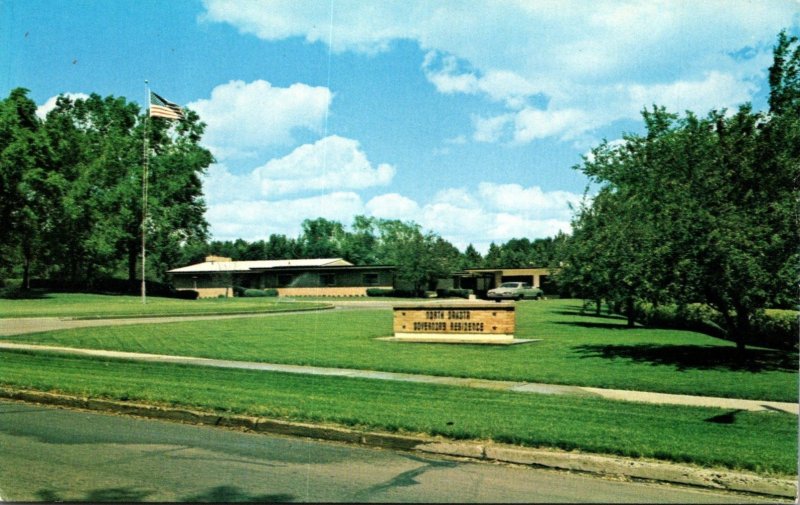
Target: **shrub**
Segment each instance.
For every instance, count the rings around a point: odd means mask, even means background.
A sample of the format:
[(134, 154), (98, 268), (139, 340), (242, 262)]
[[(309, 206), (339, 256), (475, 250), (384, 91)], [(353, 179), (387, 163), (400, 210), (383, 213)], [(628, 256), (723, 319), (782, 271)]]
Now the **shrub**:
[(242, 296), (247, 297), (273, 297), (278, 296), (278, 291), (274, 289), (268, 289), (264, 290), (258, 289), (245, 289)]
[(176, 290), (171, 295), (172, 298), (192, 300), (196, 300), (199, 296), (199, 292), (194, 290)]
[[(674, 304), (654, 306), (649, 303), (638, 303), (636, 320), (647, 326), (655, 327), (683, 329), (701, 332), (719, 338), (727, 338), (722, 314), (707, 305), (701, 304), (691, 304), (680, 306)], [(757, 312), (751, 320), (751, 331), (749, 336), (746, 340), (746, 345), (781, 349), (797, 349), (800, 332), (800, 326), (797, 312), (789, 310), (769, 310)]]
[(437, 297), (442, 298), (462, 298), (467, 299), (473, 292), (469, 289), (436, 289)]
[(388, 297), (393, 296), (394, 291), (393, 289), (377, 288), (369, 288), (365, 291), (368, 297)]
[(767, 311), (757, 313), (751, 321), (752, 329), (751, 337), (747, 344), (780, 349), (798, 349), (798, 339), (800, 335), (800, 322), (798, 319), (798, 312), (790, 310), (765, 310)]

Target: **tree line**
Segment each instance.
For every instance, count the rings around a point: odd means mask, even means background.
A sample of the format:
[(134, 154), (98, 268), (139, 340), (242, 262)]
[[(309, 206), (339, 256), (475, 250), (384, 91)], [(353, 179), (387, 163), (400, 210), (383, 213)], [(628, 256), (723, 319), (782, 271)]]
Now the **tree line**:
[(208, 233), (200, 176), (213, 161), (211, 153), (199, 144), (205, 126), (196, 113), (186, 110), (186, 119), (178, 122), (145, 117), (138, 105), (120, 97), (92, 95), (84, 99), (58, 98), (55, 106), (43, 119), (37, 116), (37, 106), (28, 96), (28, 89), (16, 88), (0, 104), (0, 223), (0, 279), (20, 275), (25, 288), (34, 276), (87, 286), (100, 279), (119, 276), (135, 282), (141, 250), (143, 193), (142, 178), (145, 154), (149, 161), (148, 217), (145, 223), (148, 239), (148, 259), (156, 276), (178, 260), (182, 245), (207, 241)]
[(300, 235), (296, 238), (274, 233), (266, 240), (247, 241), (242, 239), (190, 244), (182, 249), (185, 264), (200, 262), (208, 255), (217, 255), (239, 260), (325, 258), (339, 257), (358, 265), (391, 265), (396, 267), (396, 286), (402, 289), (419, 292), (434, 288), (438, 279), (450, 277), (454, 272), (470, 268), (485, 268), (546, 266), (555, 265), (558, 247), (567, 236), (530, 240), (526, 238), (510, 240), (504, 244), (491, 244), (485, 258), (470, 243), (463, 252), (451, 243), (434, 232), (424, 230), (415, 222), (375, 218), (360, 215), (355, 217), (352, 224), (348, 227), (337, 221), (320, 218), (304, 220)]
[[(16, 88), (0, 104), (0, 223), (0, 280), (20, 277), (25, 289), (33, 277), (77, 288), (89, 288), (110, 278), (126, 279), (133, 291), (140, 281), (142, 225), (147, 231), (148, 280), (167, 281), (166, 270), (200, 261), (210, 253), (242, 260), (342, 257), (358, 265), (384, 264), (397, 266), (397, 283), (405, 289), (420, 292), (430, 288), (439, 279), (463, 268), (541, 266), (554, 262), (556, 243), (564, 239), (514, 239), (500, 246), (492, 243), (485, 258), (470, 244), (463, 253), (436, 233), (425, 231), (416, 223), (356, 216), (351, 226), (321, 218), (305, 220), (298, 238), (272, 234), (267, 241), (209, 241), (201, 177), (214, 158), (200, 143), (205, 126), (195, 112), (185, 109), (185, 120), (177, 121), (146, 117), (147, 111), (121, 97), (93, 95), (76, 100), (62, 95), (43, 119), (37, 115), (37, 107), (24, 88)], [(143, 223), (143, 169), (146, 157), (148, 163), (147, 220)]]
[(796, 308), (798, 291), (798, 182), (800, 178), (800, 44), (784, 32), (779, 35), (769, 73), (769, 111), (756, 113), (748, 103), (734, 111), (713, 110), (701, 118), (690, 111), (681, 116), (656, 106), (642, 112), (646, 130), (643, 135), (626, 134), (621, 143), (602, 142), (576, 167), (601, 188), (593, 198), (586, 198), (574, 217), (573, 232), (561, 252), (565, 266), (558, 279), (577, 296), (613, 304), (633, 326), (638, 307), (671, 304), (680, 308), (692, 303), (703, 303), (720, 313), (723, 328), (742, 351), (754, 320), (770, 307)]

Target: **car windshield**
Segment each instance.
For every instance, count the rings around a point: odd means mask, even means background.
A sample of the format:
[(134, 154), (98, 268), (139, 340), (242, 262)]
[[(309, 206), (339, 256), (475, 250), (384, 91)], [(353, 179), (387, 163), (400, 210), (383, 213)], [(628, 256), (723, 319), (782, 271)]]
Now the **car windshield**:
[(514, 288), (518, 287), (518, 283), (504, 283), (499, 287), (504, 288)]

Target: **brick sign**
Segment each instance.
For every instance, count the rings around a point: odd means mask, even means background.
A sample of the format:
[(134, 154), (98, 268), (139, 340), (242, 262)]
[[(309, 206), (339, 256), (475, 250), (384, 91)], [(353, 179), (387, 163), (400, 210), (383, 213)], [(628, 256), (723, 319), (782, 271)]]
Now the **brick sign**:
[(515, 308), (513, 304), (471, 304), (467, 306), (462, 304), (410, 305), (394, 306), (394, 335), (399, 338), (406, 337), (410, 338), (421, 337), (443, 338), (452, 337), (462, 339), (467, 337), (513, 339), (515, 330)]

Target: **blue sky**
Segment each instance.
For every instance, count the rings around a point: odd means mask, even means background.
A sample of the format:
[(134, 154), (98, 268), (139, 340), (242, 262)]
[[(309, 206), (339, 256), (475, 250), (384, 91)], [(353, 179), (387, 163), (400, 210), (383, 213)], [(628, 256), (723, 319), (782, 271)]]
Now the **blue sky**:
[(0, 3), (0, 85), (3, 96), (18, 85), (29, 89), (44, 115), (58, 94), (120, 96), (143, 104), (146, 78), (153, 90), (172, 101), (196, 110), (208, 125), (204, 141), (217, 159), (203, 181), (213, 239), (263, 239), (275, 232), (297, 237), (303, 219), (322, 216), (349, 225), (356, 214), (415, 221), (463, 249), (469, 242), (485, 253), (490, 242), (501, 243), (515, 237), (539, 238), (569, 231), (570, 205), (579, 202), (588, 180), (572, 167), (600, 140), (616, 141), (625, 132), (641, 132), (640, 110), (656, 102), (677, 113), (689, 109), (703, 115), (712, 108), (733, 108), (749, 100), (758, 110), (766, 107), (767, 73), (777, 33), (784, 28), (800, 33), (800, 4), (793, 0), (647, 1), (519, 0), (371, 1), (117, 0), (7, 0)]

